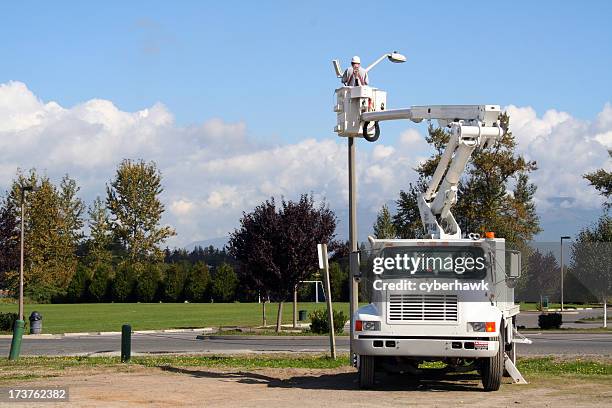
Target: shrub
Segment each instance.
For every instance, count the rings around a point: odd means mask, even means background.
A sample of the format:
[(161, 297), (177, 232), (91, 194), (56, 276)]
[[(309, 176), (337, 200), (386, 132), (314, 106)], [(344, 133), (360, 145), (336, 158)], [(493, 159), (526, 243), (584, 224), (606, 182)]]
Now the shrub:
[(538, 324), (541, 329), (559, 329), (562, 324), (562, 315), (559, 313), (550, 313), (548, 314), (540, 314), (538, 318)]
[[(311, 332), (320, 334), (329, 333), (328, 314), (327, 308), (326, 310), (316, 310), (309, 314), (311, 321)], [(334, 326), (334, 333), (341, 334), (348, 319), (346, 315), (342, 311), (334, 310), (333, 314)]]
[(14, 326), (14, 322), (16, 321), (18, 317), (18, 313), (7, 312), (5, 313), (0, 313), (0, 331), (5, 332), (9, 331), (12, 332)]

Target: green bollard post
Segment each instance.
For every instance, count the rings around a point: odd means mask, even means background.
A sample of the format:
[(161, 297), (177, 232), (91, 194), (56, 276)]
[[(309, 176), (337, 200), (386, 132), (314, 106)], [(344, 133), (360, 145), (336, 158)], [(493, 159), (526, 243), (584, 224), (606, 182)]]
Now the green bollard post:
[(15, 320), (13, 331), (13, 335), (11, 345), (9, 356), (9, 360), (15, 360), (19, 358), (23, 334), (25, 329), (25, 320)]
[(126, 324), (122, 325), (121, 348), (121, 362), (129, 362), (131, 357), (131, 334), (132, 330), (130, 325)]

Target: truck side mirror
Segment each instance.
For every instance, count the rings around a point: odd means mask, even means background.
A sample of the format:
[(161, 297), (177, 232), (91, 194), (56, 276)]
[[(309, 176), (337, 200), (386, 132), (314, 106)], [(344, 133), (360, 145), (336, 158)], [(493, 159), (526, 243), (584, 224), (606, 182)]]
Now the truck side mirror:
[(509, 259), (509, 268), (507, 276), (515, 279), (521, 277), (521, 251), (510, 250), (508, 251)]

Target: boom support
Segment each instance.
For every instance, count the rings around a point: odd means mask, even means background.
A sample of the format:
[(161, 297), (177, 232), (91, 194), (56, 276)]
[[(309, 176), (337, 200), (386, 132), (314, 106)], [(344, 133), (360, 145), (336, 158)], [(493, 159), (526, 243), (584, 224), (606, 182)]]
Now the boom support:
[(471, 155), (476, 148), (492, 145), (504, 135), (499, 121), (501, 111), (499, 105), (447, 105), (413, 106), (409, 108), (389, 110), (385, 109), (386, 93), (375, 88), (365, 87), (344, 87), (336, 90), (337, 102), (335, 110), (338, 114), (338, 122), (335, 130), (340, 136), (357, 137), (362, 136), (371, 142), (377, 140), (380, 132), (378, 122), (391, 120), (406, 119), (418, 123), (424, 120), (437, 120), (440, 126), (450, 128), (450, 139), (425, 193), (421, 194), (418, 200), (419, 211), (426, 234), (426, 238), (451, 239), (461, 239), (462, 233), (450, 209), (457, 201), (457, 193), (459, 180)]
[(418, 123), (425, 119), (429, 120), (433, 119), (438, 120), (439, 124), (450, 128), (450, 139), (448, 143), (425, 193), (421, 194), (418, 199), (419, 213), (428, 238), (449, 239), (461, 239), (461, 230), (450, 210), (457, 201), (458, 183), (468, 161), (474, 150), (478, 147), (485, 147), (493, 144), (504, 134), (499, 124), (500, 107), (495, 105), (437, 105), (435, 106), (415, 106), (407, 109), (403, 109), (362, 113), (361, 118), (367, 128), (367, 122), (374, 122), (399, 119), (408, 119)]

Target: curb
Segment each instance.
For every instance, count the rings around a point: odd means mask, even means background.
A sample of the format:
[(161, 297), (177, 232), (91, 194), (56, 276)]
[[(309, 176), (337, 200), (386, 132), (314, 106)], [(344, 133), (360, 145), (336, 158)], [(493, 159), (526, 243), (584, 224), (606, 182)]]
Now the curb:
[[(290, 336), (256, 335), (198, 335), (195, 339), (202, 340), (260, 340), (264, 339), (271, 340), (304, 340), (308, 339), (329, 340), (329, 336)], [(335, 338), (347, 339), (350, 337), (347, 335), (336, 335)]]
[[(54, 334), (37, 334), (39, 335), (24, 334), (23, 339), (53, 339), (90, 336), (112, 336), (121, 335), (121, 331), (103, 331), (101, 332), (70, 332)], [(133, 331), (132, 334), (144, 334), (167, 333), (191, 333), (200, 332), (204, 333), (206, 332), (213, 333), (216, 329), (209, 327), (203, 327), (205, 328), (182, 329), (171, 329), (149, 330), (143, 330)], [(12, 339), (12, 334), (4, 334), (0, 335), (0, 339)]]
[[(22, 338), (25, 339), (35, 339), (39, 340), (46, 339), (58, 339), (64, 336), (60, 334), (24, 334)], [(4, 335), (0, 335), (0, 339), (12, 339), (13, 335), (11, 334), (2, 334)]]

